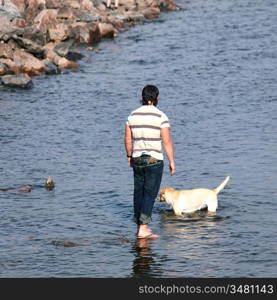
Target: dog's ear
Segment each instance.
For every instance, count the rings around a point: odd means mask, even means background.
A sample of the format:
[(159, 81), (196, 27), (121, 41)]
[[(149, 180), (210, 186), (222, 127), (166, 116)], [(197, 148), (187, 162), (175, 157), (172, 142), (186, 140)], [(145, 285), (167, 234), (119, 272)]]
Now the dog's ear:
[(159, 196), (159, 201), (162, 201), (160, 202), (165, 201), (164, 195), (165, 193), (165, 188), (161, 188), (163, 189), (160, 189)]

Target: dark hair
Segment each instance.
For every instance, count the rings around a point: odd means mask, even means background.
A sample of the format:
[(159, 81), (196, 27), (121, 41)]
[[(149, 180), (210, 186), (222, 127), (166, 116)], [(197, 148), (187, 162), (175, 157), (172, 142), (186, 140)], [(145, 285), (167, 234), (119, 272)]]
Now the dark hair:
[(157, 87), (153, 85), (147, 85), (143, 88), (142, 93), (142, 105), (148, 105), (149, 103), (149, 101), (153, 103), (154, 106), (156, 106), (158, 102), (158, 99), (159, 91)]

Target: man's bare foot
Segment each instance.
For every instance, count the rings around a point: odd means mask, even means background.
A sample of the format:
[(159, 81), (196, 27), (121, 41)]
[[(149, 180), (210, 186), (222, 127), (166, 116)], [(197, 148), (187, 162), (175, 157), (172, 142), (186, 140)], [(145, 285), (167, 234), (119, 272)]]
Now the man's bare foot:
[(155, 234), (151, 233), (148, 235), (141, 236), (139, 235), (136, 237), (139, 239), (155, 239), (159, 238), (159, 236)]
[(141, 224), (143, 225), (139, 225), (137, 236), (137, 238), (148, 238), (155, 239), (159, 237), (158, 235), (152, 233), (152, 232), (148, 226), (147, 224)]

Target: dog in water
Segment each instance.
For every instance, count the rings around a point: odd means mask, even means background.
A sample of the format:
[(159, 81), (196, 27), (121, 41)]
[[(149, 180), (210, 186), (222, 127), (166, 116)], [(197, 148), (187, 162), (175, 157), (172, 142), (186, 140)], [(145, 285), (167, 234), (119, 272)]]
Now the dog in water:
[[(5, 192), (10, 192), (23, 193), (27, 193), (31, 192), (32, 188), (32, 185), (26, 185), (28, 186), (24, 186), (17, 188), (0, 188), (0, 191)], [(55, 183), (52, 177), (50, 176), (49, 176), (43, 186), (45, 189), (49, 190), (53, 190), (55, 186)]]
[(168, 203), (173, 209), (175, 215), (180, 216), (184, 213), (192, 213), (198, 210), (202, 209), (207, 208), (208, 212), (215, 213), (218, 207), (218, 202), (217, 195), (223, 190), (225, 186), (228, 182), (231, 176), (227, 176), (223, 182), (215, 189), (199, 188), (188, 190), (178, 190), (168, 187), (163, 188), (160, 190), (160, 194), (158, 199), (159, 201)]

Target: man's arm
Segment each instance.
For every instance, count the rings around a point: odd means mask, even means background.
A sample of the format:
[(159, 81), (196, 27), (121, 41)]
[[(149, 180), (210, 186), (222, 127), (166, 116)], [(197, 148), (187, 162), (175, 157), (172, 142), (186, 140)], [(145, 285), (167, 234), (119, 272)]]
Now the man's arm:
[[(132, 137), (132, 133), (130, 127), (127, 125), (125, 125), (125, 140), (124, 138), (125, 143), (125, 147), (127, 155), (128, 156), (132, 156), (133, 148)], [(131, 157), (128, 157), (128, 165), (131, 166)]]
[(161, 136), (164, 147), (168, 160), (169, 160), (170, 174), (173, 175), (176, 171), (174, 159), (174, 150), (170, 133), (170, 128), (168, 127), (164, 127), (166, 128), (161, 128)]

